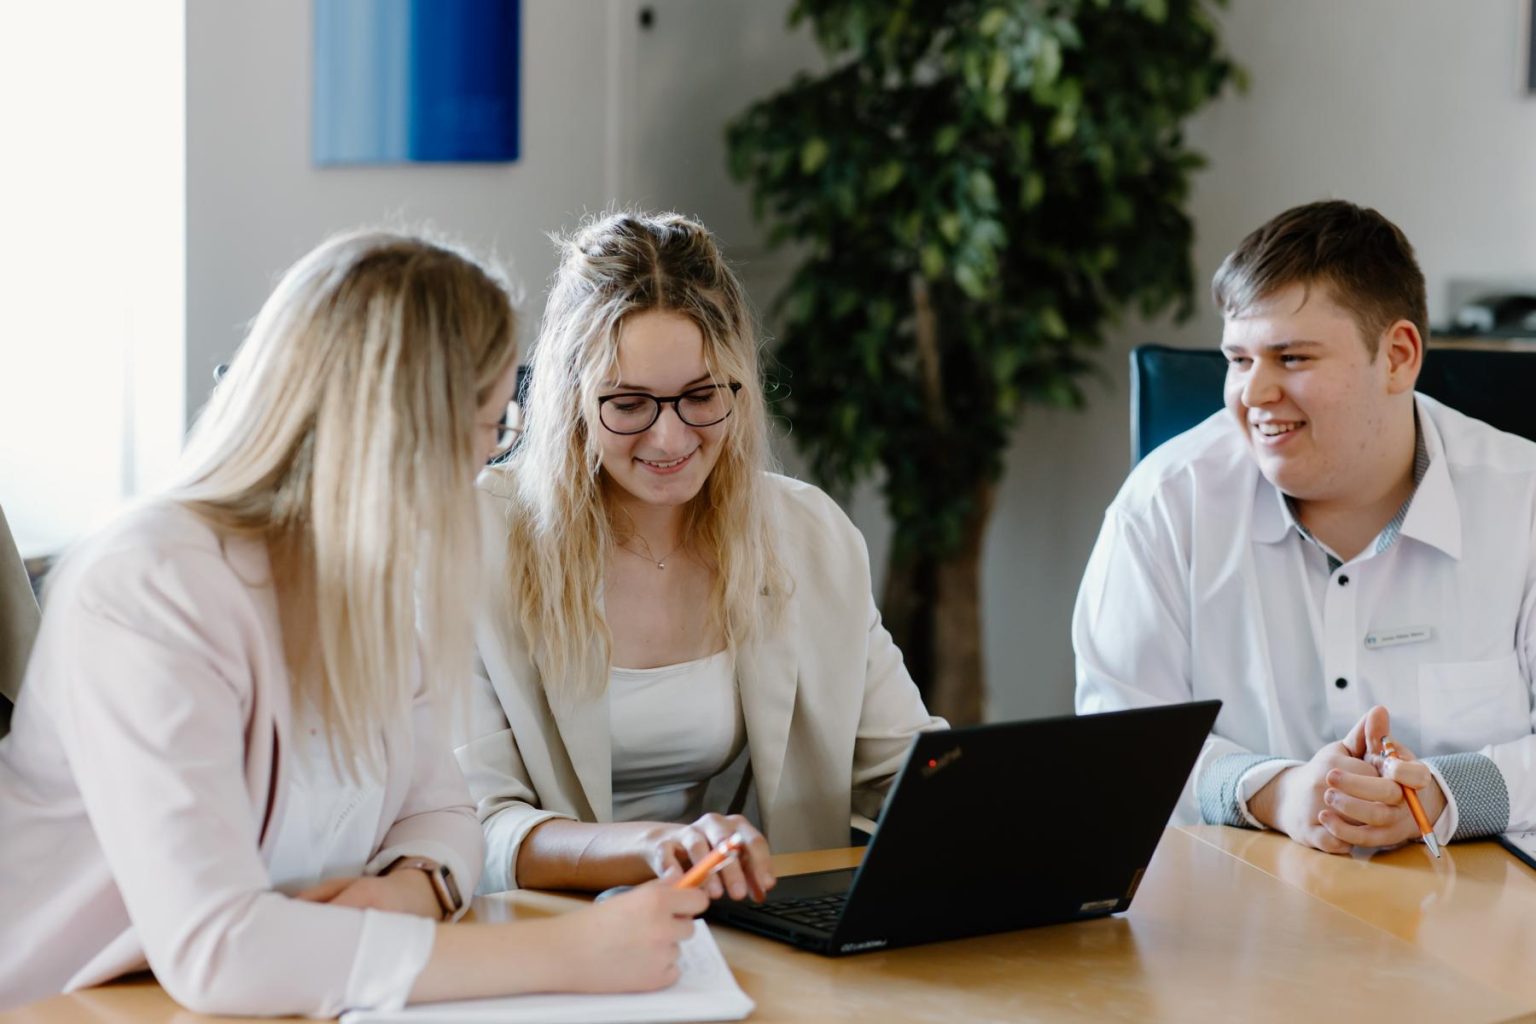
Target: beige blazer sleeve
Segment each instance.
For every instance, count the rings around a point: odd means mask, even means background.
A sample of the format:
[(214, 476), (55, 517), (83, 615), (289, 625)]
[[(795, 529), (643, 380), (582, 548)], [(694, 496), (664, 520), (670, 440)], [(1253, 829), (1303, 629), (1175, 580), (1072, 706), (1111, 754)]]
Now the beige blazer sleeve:
[[(784, 614), (755, 646), (740, 653), (737, 669), (759, 820), (776, 852), (846, 845), (852, 811), (874, 816), (915, 732), (945, 725), (928, 714), (873, 604), (867, 550), (859, 532), (830, 498), (811, 485), (771, 475), (767, 478), (780, 554), (793, 585)], [(593, 822), (611, 821), (611, 746), (606, 697), (572, 708), (550, 705), (526, 642), (496, 599), (488, 598), (477, 617), (475, 637), (481, 669), (468, 731), (456, 750), (487, 835), (487, 859), (481, 891), (515, 888), (514, 866), (521, 843), (535, 825), (555, 815)], [(505, 499), (482, 493), (484, 542), (492, 583), (505, 575)]]
[[(929, 714), (875, 605), (867, 546), (861, 533), (835, 501), (813, 485), (773, 475), (770, 480), (780, 499), (780, 552), (796, 588), (786, 629), (792, 630), (796, 647), (796, 708), (788, 731), (778, 803), (780, 807), (777, 849), (805, 849), (846, 844), (849, 812), (877, 819), (886, 794), (917, 732), (947, 727), (943, 719)], [(847, 796), (839, 804), (831, 784), (817, 785), (816, 775), (839, 779)], [(762, 759), (772, 771), (771, 746)], [(788, 821), (782, 812), (792, 807), (799, 809)]]
[(506, 501), (497, 495), (483, 491), (478, 495), (487, 593), (475, 618), (475, 675), (471, 681), (468, 714), (455, 720), (455, 753), (485, 834), (486, 855), (478, 891), (486, 893), (516, 889), (515, 864), (522, 842), (537, 824), (556, 817), (580, 820), (599, 820), (585, 797), (543, 690), (542, 680), (517, 624), (501, 599), (501, 581), (506, 577)]

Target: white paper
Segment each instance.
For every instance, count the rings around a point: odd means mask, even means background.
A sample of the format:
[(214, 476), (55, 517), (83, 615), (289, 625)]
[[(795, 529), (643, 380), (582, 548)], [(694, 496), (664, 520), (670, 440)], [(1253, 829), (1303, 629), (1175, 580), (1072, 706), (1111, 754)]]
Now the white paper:
[(739, 987), (704, 921), (696, 921), (694, 935), (680, 945), (680, 978), (673, 986), (657, 992), (589, 995), (575, 994), (545, 994), (420, 1004), (394, 1011), (354, 1010), (342, 1015), (340, 1024), (510, 1024), (533, 1022), (553, 1024), (657, 1024), (664, 1022), (743, 1020), (756, 1006)]
[(1530, 861), (1536, 862), (1536, 832), (1507, 832), (1502, 835), (1501, 839), (1523, 852)]

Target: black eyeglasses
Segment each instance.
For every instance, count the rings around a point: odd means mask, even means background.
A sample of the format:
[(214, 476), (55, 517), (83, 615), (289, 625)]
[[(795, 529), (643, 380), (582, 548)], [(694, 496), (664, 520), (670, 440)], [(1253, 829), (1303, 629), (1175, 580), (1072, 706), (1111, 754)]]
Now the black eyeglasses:
[(614, 433), (624, 435), (643, 433), (656, 423), (664, 405), (671, 404), (679, 419), (685, 424), (695, 427), (707, 427), (721, 422), (732, 414), (736, 394), (742, 386), (738, 381), (724, 384), (705, 385), (674, 396), (656, 396), (645, 393), (622, 393), (603, 396), (599, 400), (599, 417), (604, 427)]
[(515, 401), (510, 403), (495, 426), (496, 434), (494, 445), (488, 463), (493, 464), (502, 460), (510, 454), (522, 437), (524, 431), (522, 425), (521, 411), (518, 403)]

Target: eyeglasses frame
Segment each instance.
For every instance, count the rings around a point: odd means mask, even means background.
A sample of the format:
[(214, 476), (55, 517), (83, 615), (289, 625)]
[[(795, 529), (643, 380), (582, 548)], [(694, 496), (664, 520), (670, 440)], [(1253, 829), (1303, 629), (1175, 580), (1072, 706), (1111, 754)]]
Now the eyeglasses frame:
[[(700, 428), (713, 426), (729, 418), (734, 410), (734, 406), (718, 419), (705, 423), (692, 423), (681, 414), (680, 400), (701, 391), (728, 389), (733, 397), (738, 394), (743, 384), (734, 381), (729, 383), (700, 385), (673, 396), (658, 396), (643, 392), (625, 392), (602, 396), (598, 401), (599, 411), (598, 420), (607, 431), (622, 436), (631, 436), (644, 433), (652, 428), (660, 418), (665, 405), (671, 404), (675, 415), (685, 425)], [(643, 428), (627, 431), (616, 430), (603, 420), (601, 407), (607, 402), (623, 398), (643, 398), (655, 402), (655, 415)]]

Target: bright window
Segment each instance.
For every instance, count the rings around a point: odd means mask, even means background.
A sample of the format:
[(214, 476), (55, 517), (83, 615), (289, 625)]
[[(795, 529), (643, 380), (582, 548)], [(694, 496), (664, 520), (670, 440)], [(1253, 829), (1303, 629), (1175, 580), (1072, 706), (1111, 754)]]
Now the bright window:
[(36, 0), (0, 5), (0, 132), (5, 140), (0, 172), (0, 207), (5, 219), (0, 244), (0, 503), (26, 556), (56, 551), (132, 497), (164, 482), (179, 450), (184, 426), (185, 103), (184, 8), (180, 0)]

